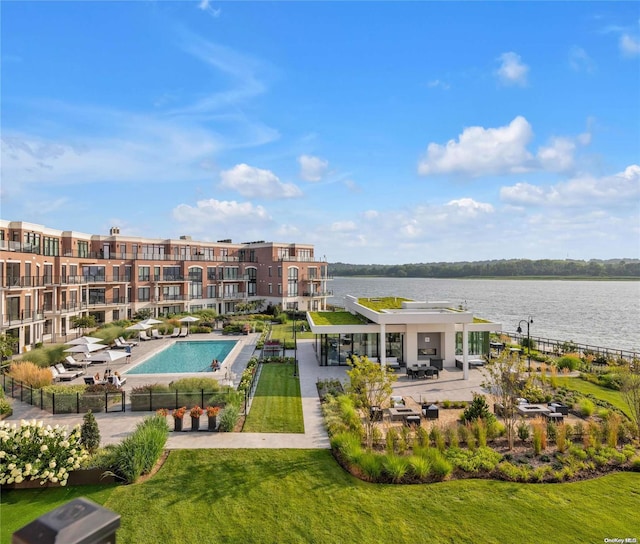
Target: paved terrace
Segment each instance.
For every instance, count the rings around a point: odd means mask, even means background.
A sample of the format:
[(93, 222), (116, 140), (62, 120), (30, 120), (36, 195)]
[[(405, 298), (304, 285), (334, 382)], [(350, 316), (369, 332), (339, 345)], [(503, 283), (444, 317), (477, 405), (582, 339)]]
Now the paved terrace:
[[(305, 433), (294, 434), (276, 433), (254, 433), (170, 432), (166, 448), (171, 449), (221, 448), (290, 448), (329, 449), (329, 440), (322, 419), (320, 404), (315, 383), (321, 379), (336, 378), (346, 383), (346, 367), (319, 367), (311, 340), (298, 340), (298, 358)], [(401, 369), (394, 387), (394, 394), (412, 398), (417, 402), (434, 402), (438, 400), (471, 400), (473, 391), (481, 392), (482, 374), (477, 370), (470, 370), (470, 380), (462, 381), (462, 371), (454, 368), (441, 371), (439, 379), (409, 379)], [(221, 370), (208, 374), (224, 384), (237, 384), (248, 361), (253, 354), (258, 335), (223, 337), (219, 332), (205, 335), (199, 334), (188, 337), (193, 340), (209, 340), (234, 339), (240, 342), (224, 361)], [(133, 351), (130, 362), (109, 363), (110, 368), (128, 378), (123, 390), (129, 392), (132, 387), (149, 383), (168, 383), (185, 376), (176, 374), (145, 376), (128, 376), (126, 372), (175, 341), (174, 338), (141, 342)], [(100, 430), (102, 446), (119, 442), (133, 431), (138, 423), (155, 412), (131, 412), (128, 403), (125, 412), (95, 414)], [(52, 414), (14, 399), (13, 404), (14, 413), (7, 422), (36, 419), (51, 425), (59, 424), (73, 426), (83, 421), (83, 414)], [(89, 365), (87, 375), (94, 375), (98, 370), (102, 376), (106, 367), (105, 363)], [(84, 383), (81, 377), (69, 383)], [(185, 429), (190, 426), (187, 419)]]

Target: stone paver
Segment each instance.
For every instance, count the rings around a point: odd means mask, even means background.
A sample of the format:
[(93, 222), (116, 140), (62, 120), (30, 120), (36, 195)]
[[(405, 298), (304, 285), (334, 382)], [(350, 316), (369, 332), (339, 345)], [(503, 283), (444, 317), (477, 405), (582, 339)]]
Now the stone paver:
[[(322, 449), (329, 448), (329, 440), (323, 422), (316, 384), (318, 380), (334, 378), (346, 383), (346, 367), (320, 367), (317, 361), (312, 340), (299, 340), (297, 353), (305, 432), (296, 434), (278, 433), (215, 433), (203, 431), (195, 432), (170, 432), (167, 444), (167, 449), (200, 448), (297, 448)], [(462, 380), (462, 372), (454, 368), (442, 371), (438, 380), (411, 380), (402, 371), (398, 371), (398, 379), (394, 386), (394, 394), (411, 397), (417, 402), (434, 402), (438, 400), (471, 400), (473, 391), (481, 391), (482, 374), (477, 370), (471, 370), (469, 381)], [(95, 413), (100, 430), (102, 445), (117, 443), (133, 431), (138, 423), (154, 412), (135, 412), (128, 411), (115, 413)], [(231, 380), (236, 386), (249, 358), (253, 355), (257, 334), (251, 334), (247, 336), (229, 338), (240, 340), (239, 344), (225, 361), (221, 370), (210, 374), (224, 384)], [(18, 422), (22, 419), (36, 419), (52, 425), (74, 425), (82, 422), (83, 414), (51, 414), (14, 399), (13, 404), (14, 414), (7, 420)], [(111, 368), (127, 376), (125, 371), (157, 352), (171, 340), (164, 339), (144, 342), (133, 350), (131, 363), (111, 363)], [(132, 387), (152, 382), (167, 383), (176, 379), (177, 375), (147, 377), (141, 376), (128, 376), (125, 390), (129, 391)], [(214, 333), (210, 335), (194, 335), (193, 339), (227, 338)], [(106, 367), (102, 365), (90, 366), (89, 375), (98, 370), (102, 373)], [(206, 416), (202, 417), (201, 426), (206, 428)], [(190, 428), (188, 418), (185, 422), (185, 429)]]

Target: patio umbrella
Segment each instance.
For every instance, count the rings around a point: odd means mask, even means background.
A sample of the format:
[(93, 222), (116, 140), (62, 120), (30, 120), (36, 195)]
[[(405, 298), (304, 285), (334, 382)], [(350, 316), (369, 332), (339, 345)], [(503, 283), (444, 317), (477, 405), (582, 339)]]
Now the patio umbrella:
[(128, 330), (146, 331), (147, 329), (151, 328), (151, 325), (146, 324), (142, 322), (138, 322), (126, 328)]
[(98, 343), (105, 341), (100, 338), (87, 336), (83, 336), (65, 343), (71, 345), (82, 345)]
[(139, 324), (142, 324), (150, 326), (163, 323), (162, 321), (153, 318), (149, 318), (139, 322)]
[(129, 356), (130, 354), (121, 351), (111, 350), (105, 350), (105, 351), (91, 355), (88, 359), (92, 362), (107, 362), (107, 369), (111, 363), (121, 359)]
[(91, 343), (87, 344), (80, 344), (74, 345), (63, 352), (70, 353), (82, 353), (86, 354), (108, 348), (108, 346), (106, 345), (95, 343)]
[(178, 321), (185, 323), (187, 323), (187, 327), (189, 331), (190, 324), (196, 322), (200, 320), (201, 319), (193, 316), (187, 316), (182, 318)]

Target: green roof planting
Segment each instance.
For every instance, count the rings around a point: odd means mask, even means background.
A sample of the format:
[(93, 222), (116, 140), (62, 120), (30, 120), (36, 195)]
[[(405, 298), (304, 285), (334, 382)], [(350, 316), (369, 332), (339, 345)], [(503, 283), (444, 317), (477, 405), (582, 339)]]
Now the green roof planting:
[(399, 297), (375, 297), (373, 298), (359, 298), (358, 301), (359, 304), (372, 310), (378, 312), (391, 309), (402, 309), (402, 302), (409, 301), (412, 299), (408, 299)]
[(360, 325), (368, 322), (363, 317), (354, 315), (347, 311), (337, 311), (335, 312), (309, 312), (309, 313), (314, 325), (324, 326), (337, 325)]

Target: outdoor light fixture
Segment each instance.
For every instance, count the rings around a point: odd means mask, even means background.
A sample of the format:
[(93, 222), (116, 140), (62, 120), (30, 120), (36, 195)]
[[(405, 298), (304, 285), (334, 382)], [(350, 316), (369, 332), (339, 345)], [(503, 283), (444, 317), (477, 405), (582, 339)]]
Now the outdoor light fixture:
[(533, 320), (530, 316), (525, 320), (520, 320), (518, 324), (517, 331), (518, 335), (522, 333), (521, 323), (526, 323), (527, 329), (527, 337), (528, 359), (528, 371), (531, 372), (531, 352), (530, 329), (530, 324), (533, 324)]

